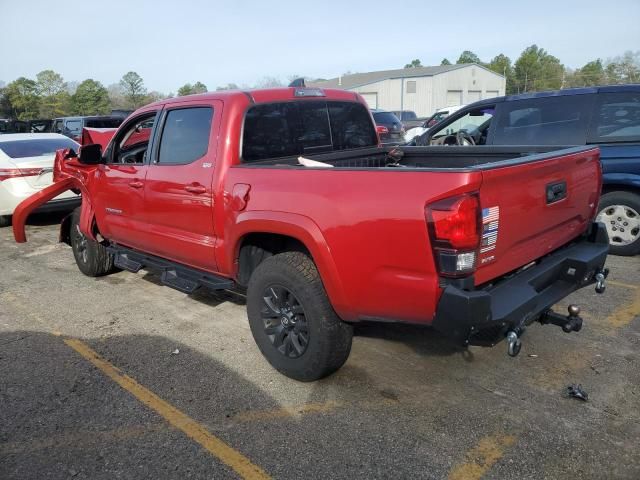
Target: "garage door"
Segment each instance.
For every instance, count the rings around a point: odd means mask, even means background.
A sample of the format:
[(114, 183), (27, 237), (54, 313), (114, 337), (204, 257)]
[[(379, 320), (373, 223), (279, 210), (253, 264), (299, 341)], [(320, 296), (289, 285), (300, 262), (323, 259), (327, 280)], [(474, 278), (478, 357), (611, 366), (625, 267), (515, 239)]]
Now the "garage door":
[(491, 90), (492, 91), (487, 90), (485, 94), (485, 98), (493, 98), (499, 96), (499, 91), (495, 91)]
[(448, 90), (447, 93), (447, 106), (451, 106), (462, 105), (462, 91), (460, 90)]
[(378, 108), (377, 98), (377, 94), (378, 93), (375, 92), (371, 93), (361, 93), (362, 96), (368, 105), (370, 109), (374, 109)]
[(481, 91), (477, 90), (469, 90), (467, 95), (468, 99), (467, 103), (472, 103), (480, 100), (481, 98)]

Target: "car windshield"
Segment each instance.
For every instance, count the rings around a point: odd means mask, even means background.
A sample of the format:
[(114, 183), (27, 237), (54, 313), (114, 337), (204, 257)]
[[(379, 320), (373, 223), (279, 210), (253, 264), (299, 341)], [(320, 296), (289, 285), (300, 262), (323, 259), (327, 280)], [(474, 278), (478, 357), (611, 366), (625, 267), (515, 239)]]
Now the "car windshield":
[(400, 122), (396, 115), (390, 112), (374, 112), (373, 115), (374, 119), (377, 124), (389, 124), (400, 123)]
[(35, 139), (19, 140), (0, 142), (0, 148), (5, 154), (14, 159), (21, 158), (42, 156), (55, 154), (56, 150), (70, 148), (76, 149), (79, 145), (73, 140), (66, 138), (57, 138)]

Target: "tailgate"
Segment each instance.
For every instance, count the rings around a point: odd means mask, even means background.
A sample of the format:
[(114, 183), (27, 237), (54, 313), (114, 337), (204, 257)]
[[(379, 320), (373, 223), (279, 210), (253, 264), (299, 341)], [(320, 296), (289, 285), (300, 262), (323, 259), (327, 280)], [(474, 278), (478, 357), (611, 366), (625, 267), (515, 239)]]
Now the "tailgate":
[(601, 189), (601, 173), (598, 148), (579, 147), (555, 151), (514, 160), (488, 164), (481, 168), (483, 177), (480, 192), (480, 200), (482, 208), (482, 239), (475, 282), (479, 285), (519, 268), (549, 253), (572, 240), (585, 231), (595, 215)]

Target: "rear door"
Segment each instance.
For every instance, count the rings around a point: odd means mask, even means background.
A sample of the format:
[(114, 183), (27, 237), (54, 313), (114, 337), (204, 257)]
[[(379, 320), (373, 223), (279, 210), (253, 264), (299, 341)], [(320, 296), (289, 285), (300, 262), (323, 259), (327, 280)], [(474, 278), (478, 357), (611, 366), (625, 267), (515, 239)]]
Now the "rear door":
[(551, 252), (575, 238), (586, 229), (595, 214), (600, 194), (600, 174), (599, 153), (597, 148), (578, 147), (561, 151), (562, 155), (552, 152), (529, 157), (524, 164), (519, 159), (495, 163), (483, 169), (480, 196), (482, 211), (482, 243), (477, 264), (476, 284), (480, 284), (516, 269)]
[(145, 181), (145, 219), (150, 237), (145, 250), (160, 256), (201, 269), (214, 271), (216, 267), (214, 252), (215, 235), (213, 223), (213, 175), (216, 159), (217, 139), (222, 111), (222, 101), (194, 101), (170, 105), (163, 113), (158, 132), (158, 141), (154, 147), (153, 156)]

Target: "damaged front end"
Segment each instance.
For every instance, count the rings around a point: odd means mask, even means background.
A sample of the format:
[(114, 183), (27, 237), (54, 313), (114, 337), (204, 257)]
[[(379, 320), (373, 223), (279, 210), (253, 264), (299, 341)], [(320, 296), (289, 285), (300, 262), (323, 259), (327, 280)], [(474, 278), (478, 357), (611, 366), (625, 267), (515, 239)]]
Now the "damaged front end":
[[(22, 201), (14, 210), (12, 222), (14, 238), (17, 243), (23, 243), (27, 241), (25, 226), (28, 216), (39, 207), (66, 191), (70, 190), (81, 194), (82, 201), (79, 227), (82, 233), (94, 241), (95, 235), (93, 226), (94, 218), (94, 212), (88, 192), (89, 187), (100, 164), (83, 162), (82, 152), (85, 147), (89, 150), (104, 149), (117, 129), (96, 129), (84, 128), (82, 135), (82, 144), (80, 148), (79, 155), (71, 149), (58, 150), (54, 159), (53, 176), (53, 183)], [(61, 227), (60, 241), (68, 242), (68, 227), (66, 231), (64, 226), (68, 226), (69, 216), (63, 220)]]

